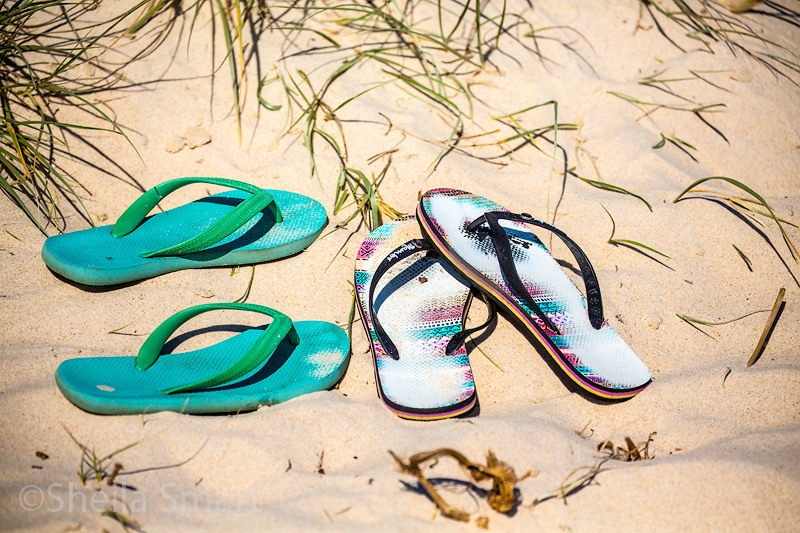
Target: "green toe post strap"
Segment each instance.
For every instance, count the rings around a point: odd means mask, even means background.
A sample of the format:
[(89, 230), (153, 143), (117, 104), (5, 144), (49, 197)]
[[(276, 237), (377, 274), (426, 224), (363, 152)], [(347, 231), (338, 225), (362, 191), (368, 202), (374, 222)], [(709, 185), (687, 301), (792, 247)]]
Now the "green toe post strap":
[(180, 326), (192, 318), (207, 311), (227, 309), (254, 311), (273, 317), (273, 321), (250, 349), (239, 361), (223, 371), (211, 377), (199, 381), (162, 390), (162, 394), (169, 394), (203, 389), (229, 383), (245, 375), (256, 368), (270, 356), (287, 334), (292, 345), (298, 345), (300, 340), (290, 318), (283, 314), (270, 308), (253, 304), (221, 303), (219, 304), (203, 304), (180, 311), (163, 322), (145, 341), (135, 361), (136, 367), (141, 370), (146, 370), (156, 362), (166, 341)]
[(219, 242), (227, 237), (268, 206), (273, 213), (276, 223), (281, 223), (283, 219), (280, 210), (269, 193), (253, 185), (230, 179), (197, 177), (198, 178), (181, 178), (168, 181), (151, 188), (136, 200), (119, 218), (112, 229), (112, 236), (123, 237), (137, 228), (148, 214), (165, 196), (186, 185), (197, 183), (206, 183), (238, 189), (252, 193), (252, 196), (243, 201), (228, 213), (199, 234), (183, 242), (154, 251), (141, 254), (141, 257), (147, 258), (170, 255), (181, 255), (200, 251)]

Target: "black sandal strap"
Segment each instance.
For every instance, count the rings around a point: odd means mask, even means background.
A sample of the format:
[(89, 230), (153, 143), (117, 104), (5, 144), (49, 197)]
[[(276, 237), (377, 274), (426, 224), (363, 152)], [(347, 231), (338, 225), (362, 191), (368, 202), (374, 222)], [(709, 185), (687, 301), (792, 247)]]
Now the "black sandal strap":
[(603, 322), (602, 300), (598, 280), (594, 270), (588, 258), (578, 245), (562, 231), (548, 223), (537, 219), (526, 213), (517, 214), (508, 212), (488, 212), (473, 221), (466, 227), (467, 231), (474, 231), (485, 222), (489, 227), (492, 233), (492, 240), (495, 248), (502, 272), (517, 295), (525, 301), (538, 317), (544, 321), (547, 327), (560, 334), (559, 330), (552, 323), (533, 300), (518, 275), (511, 252), (510, 242), (506, 231), (499, 223), (500, 218), (533, 225), (549, 230), (560, 238), (572, 253), (578, 263), (585, 285), (589, 319), (593, 328), (599, 330)]
[(430, 243), (421, 239), (415, 239), (402, 244), (386, 256), (375, 271), (370, 282), (370, 286), (368, 304), (368, 311), (378, 339), (386, 352), (392, 359), (399, 360), (399, 353), (395, 345), (389, 338), (379, 321), (374, 308), (374, 292), (380, 278), (393, 266), (403, 259), (417, 253), (431, 251), (435, 250)]
[(476, 327), (464, 330), (455, 334), (448, 343), (445, 350), (446, 356), (451, 356), (457, 352), (461, 345), (465, 343), (468, 337), (474, 333), (487, 327), (490, 323), (496, 319), (496, 308), (493, 302), (490, 298), (485, 298), (489, 308), (489, 315), (486, 321), (482, 324)]
[[(387, 354), (395, 360), (399, 360), (399, 352), (381, 325), (374, 307), (374, 292), (379, 280), (386, 272), (400, 261), (414, 254), (422, 252), (432, 252), (436, 250), (430, 242), (420, 239), (415, 239), (402, 244), (386, 256), (375, 271), (370, 282), (370, 287), (368, 301), (368, 312), (377, 337)], [(445, 354), (450, 357), (455, 353), (471, 334), (489, 325), (496, 316), (494, 304), (489, 301), (490, 311), (488, 320), (481, 326), (461, 331), (454, 335), (448, 343), (445, 349)]]

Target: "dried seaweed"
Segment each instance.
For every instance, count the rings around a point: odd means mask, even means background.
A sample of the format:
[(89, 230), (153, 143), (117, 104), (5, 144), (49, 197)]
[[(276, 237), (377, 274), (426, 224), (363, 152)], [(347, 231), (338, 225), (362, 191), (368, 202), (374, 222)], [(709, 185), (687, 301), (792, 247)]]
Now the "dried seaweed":
[(445, 517), (460, 521), (468, 522), (470, 518), (469, 513), (449, 505), (437, 492), (433, 486), (424, 476), (420, 465), (428, 461), (444, 457), (450, 457), (456, 460), (463, 469), (467, 471), (475, 482), (479, 482), (492, 479), (492, 488), (488, 493), (487, 500), (490, 506), (497, 511), (506, 514), (512, 512), (517, 506), (517, 500), (515, 492), (516, 483), (528, 477), (531, 473), (527, 473), (520, 478), (516, 477), (513, 468), (498, 459), (491, 450), (487, 452), (486, 466), (471, 462), (462, 454), (452, 449), (443, 448), (428, 452), (423, 452), (412, 455), (406, 463), (391, 451), (388, 452), (396, 461), (402, 473), (414, 476)]
[(649, 446), (657, 432), (652, 432), (648, 437), (646, 441), (636, 445), (630, 437), (625, 437), (625, 444), (621, 446), (615, 446), (611, 440), (606, 440), (598, 444), (597, 450), (608, 457), (608, 459), (624, 461), (634, 461), (649, 460), (655, 458), (650, 453)]

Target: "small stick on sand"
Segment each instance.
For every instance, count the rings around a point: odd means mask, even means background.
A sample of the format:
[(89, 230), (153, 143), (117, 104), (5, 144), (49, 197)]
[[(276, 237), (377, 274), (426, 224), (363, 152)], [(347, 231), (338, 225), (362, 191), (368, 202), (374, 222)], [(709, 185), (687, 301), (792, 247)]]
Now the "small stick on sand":
[(752, 355), (747, 364), (747, 368), (753, 365), (760, 355), (764, 346), (767, 337), (775, 321), (785, 295), (785, 288), (781, 288), (776, 299), (769, 317), (763, 331), (760, 339)]

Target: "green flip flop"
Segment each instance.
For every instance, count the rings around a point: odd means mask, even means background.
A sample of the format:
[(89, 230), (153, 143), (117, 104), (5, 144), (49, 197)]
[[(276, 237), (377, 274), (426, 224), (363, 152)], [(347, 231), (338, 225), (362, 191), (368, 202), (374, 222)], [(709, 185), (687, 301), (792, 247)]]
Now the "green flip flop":
[[(162, 323), (145, 341), (137, 357), (92, 357), (67, 360), (59, 365), (55, 377), (57, 385), (66, 398), (81, 409), (98, 414), (136, 414), (169, 411), (194, 414), (236, 412), (255, 410), (261, 405), (273, 405), (309, 393), (325, 390), (334, 386), (345, 372), (349, 359), (349, 339), (341, 328), (328, 322), (310, 321), (293, 322), (285, 315), (267, 307), (250, 304), (222, 303), (199, 305), (179, 312)], [(181, 325), (201, 313), (222, 309), (245, 310), (265, 314), (274, 318), (267, 328), (252, 328), (214, 345), (195, 351), (173, 354), (161, 354), (164, 344)]]
[[(326, 211), (319, 202), (299, 194), (276, 190), (266, 190), (235, 180), (199, 177), (170, 180), (148, 190), (129, 207), (114, 224), (51, 237), (45, 241), (42, 251), (42, 259), (51, 270), (73, 281), (87, 285), (113, 285), (144, 279), (183, 269), (250, 264), (270, 261), (298, 253), (308, 246), (319, 236), (327, 221)], [(146, 217), (163, 197), (184, 186), (196, 183), (205, 183), (229, 187), (236, 190), (216, 194), (152, 216)]]

